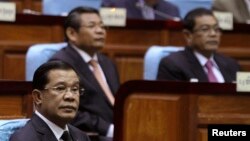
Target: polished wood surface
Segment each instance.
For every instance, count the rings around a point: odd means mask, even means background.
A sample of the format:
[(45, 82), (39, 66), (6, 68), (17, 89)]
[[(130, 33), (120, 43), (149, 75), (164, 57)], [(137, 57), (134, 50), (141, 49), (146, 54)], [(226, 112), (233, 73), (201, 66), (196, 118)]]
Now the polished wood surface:
[(31, 117), (33, 111), (33, 107), (31, 93), (32, 87), (31, 89), (31, 84), (30, 82), (22, 81), (17, 81), (1, 80), (0, 83), (0, 119), (9, 119), (22, 118), (26, 118)]
[(250, 93), (240, 93), (236, 92), (236, 85), (227, 83), (222, 84), (210, 83), (198, 83), (178, 82), (156, 81), (145, 81), (140, 80), (136, 81), (131, 81), (124, 84), (119, 90), (116, 96), (115, 111), (115, 126), (114, 141), (143, 141), (147, 140), (162, 141), (207, 141), (207, 126), (210, 124), (250, 124), (250, 111), (249, 107)]
[[(167, 45), (184, 46), (185, 42), (182, 32), (182, 23), (171, 21), (155, 21), (133, 20), (127, 20), (127, 24), (126, 27), (109, 27), (107, 30), (107, 37), (106, 46), (103, 51), (106, 54), (117, 64), (119, 73), (120, 73), (121, 83), (123, 83), (129, 80), (139, 79), (143, 79), (143, 59), (145, 53), (150, 46), (154, 45), (169, 46)], [(39, 43), (48, 43), (63, 42), (64, 38), (63, 23), (65, 17), (39, 15), (17, 14), (17, 18), (16, 22), (0, 22), (0, 27), (1, 31), (0, 38), (0, 78), (5, 79), (24, 80), (25, 76), (25, 57), (27, 50), (31, 45)], [(232, 57), (238, 60), (244, 70), (249, 71), (250, 69), (250, 25), (235, 25), (235, 30), (223, 32), (222, 43), (218, 51)]]

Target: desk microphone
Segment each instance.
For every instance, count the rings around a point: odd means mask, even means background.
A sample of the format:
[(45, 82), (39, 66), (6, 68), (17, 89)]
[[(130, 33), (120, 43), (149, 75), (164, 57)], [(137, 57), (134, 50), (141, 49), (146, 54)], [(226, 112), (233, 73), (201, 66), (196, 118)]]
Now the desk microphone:
[[(167, 14), (155, 9), (153, 9), (154, 14), (155, 14), (164, 18), (174, 20), (172, 21), (177, 21), (177, 22), (182, 20), (178, 17), (172, 16), (168, 14)], [(147, 6), (142, 3), (138, 2), (134, 5), (138, 8), (141, 9), (142, 9), (146, 7)]]

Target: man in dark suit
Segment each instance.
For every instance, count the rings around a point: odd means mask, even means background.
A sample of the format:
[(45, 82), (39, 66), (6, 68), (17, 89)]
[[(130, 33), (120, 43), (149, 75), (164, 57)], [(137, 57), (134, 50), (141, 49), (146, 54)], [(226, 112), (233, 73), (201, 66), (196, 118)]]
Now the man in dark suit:
[(178, 7), (171, 3), (167, 1), (163, 0), (112, 0), (104, 0), (103, 5), (103, 7), (119, 7), (126, 8), (127, 10), (127, 17), (131, 19), (139, 19), (158, 20), (164, 20), (168, 19), (173, 20), (177, 20), (177, 22), (180, 18), (180, 13)]
[[(76, 117), (71, 124), (85, 131), (96, 132), (100, 135), (102, 139), (111, 139), (113, 136), (113, 117), (114, 95), (118, 89), (119, 85), (119, 76), (116, 67), (113, 62), (99, 51), (104, 47), (105, 43), (106, 35), (106, 31), (100, 16), (97, 10), (95, 9), (83, 7), (77, 7), (70, 12), (66, 19), (65, 24), (65, 32), (66, 38), (68, 42), (68, 46), (64, 48), (52, 56), (51, 60), (61, 60), (70, 64), (74, 67), (80, 77), (81, 84), (85, 89), (85, 95), (81, 97), (79, 111)], [(102, 81), (101, 83), (96, 75), (96, 69), (91, 62), (95, 62), (99, 71)], [(104, 83), (106, 87), (103, 86)]]
[(236, 72), (239, 71), (239, 67), (238, 63), (234, 60), (228, 57), (222, 55), (216, 52), (218, 48), (220, 42), (221, 32), (218, 23), (216, 19), (211, 11), (203, 8), (198, 8), (189, 12), (184, 19), (183, 23), (184, 25), (184, 33), (187, 43), (185, 50), (170, 54), (170, 55), (162, 59), (159, 66), (157, 80), (174, 80), (187, 81), (210, 82), (221, 82), (219, 83), (228, 82), (232, 82), (236, 80)]
[(69, 124), (69, 123), (75, 116), (77, 112), (79, 104), (79, 98), (82, 91), (80, 85), (80, 81), (78, 76), (71, 66), (63, 62), (59, 61), (53, 61), (42, 65), (36, 70), (34, 75), (32, 85), (33, 89), (32, 94), (36, 111), (33, 115), (30, 121), (22, 128), (17, 131), (11, 136), (10, 141), (63, 141), (90, 141), (87, 135), (83, 132), (77, 128)]

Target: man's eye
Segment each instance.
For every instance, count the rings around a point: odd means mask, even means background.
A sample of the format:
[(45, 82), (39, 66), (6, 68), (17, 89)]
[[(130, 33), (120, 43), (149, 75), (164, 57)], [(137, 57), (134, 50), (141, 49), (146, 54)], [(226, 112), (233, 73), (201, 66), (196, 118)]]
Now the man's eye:
[(201, 28), (201, 31), (206, 32), (210, 30), (209, 28)]
[(58, 91), (63, 91), (67, 88), (63, 86), (58, 86), (60, 87), (55, 87), (55, 90)]
[(79, 91), (79, 87), (73, 87), (70, 89), (74, 92), (78, 92)]
[(93, 28), (96, 26), (93, 24), (89, 25), (86, 27)]

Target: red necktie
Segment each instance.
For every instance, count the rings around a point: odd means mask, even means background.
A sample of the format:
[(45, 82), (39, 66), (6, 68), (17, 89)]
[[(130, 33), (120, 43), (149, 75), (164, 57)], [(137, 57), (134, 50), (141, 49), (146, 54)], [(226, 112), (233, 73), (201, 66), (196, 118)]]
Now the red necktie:
[(114, 105), (114, 101), (115, 101), (114, 97), (109, 87), (103, 78), (102, 73), (98, 65), (98, 62), (94, 60), (92, 60), (89, 62), (90, 64), (93, 68), (93, 73), (96, 78), (98, 81), (98, 82), (103, 90), (105, 94), (108, 98), (112, 105)]
[(205, 67), (206, 67), (208, 71), (207, 74), (209, 82), (218, 82), (218, 81), (215, 75), (212, 70), (213, 64), (211, 60), (208, 60), (206, 64), (205, 63)]

